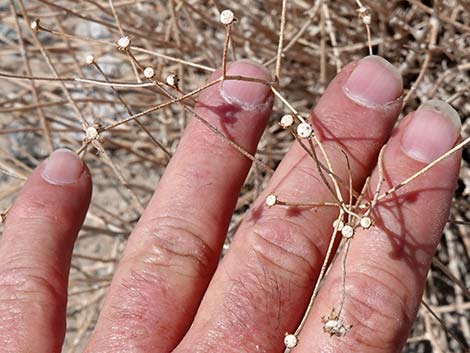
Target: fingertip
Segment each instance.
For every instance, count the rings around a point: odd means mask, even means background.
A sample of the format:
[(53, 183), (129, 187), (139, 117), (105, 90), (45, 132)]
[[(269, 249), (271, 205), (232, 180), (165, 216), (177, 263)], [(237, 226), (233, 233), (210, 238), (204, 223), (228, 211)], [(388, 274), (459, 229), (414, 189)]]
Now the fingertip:
[(63, 185), (72, 184), (78, 182), (84, 174), (88, 174), (85, 165), (78, 155), (72, 151), (64, 148), (61, 148), (54, 151), (43, 163), (40, 174), (45, 181), (53, 185)]
[(343, 86), (343, 90), (348, 97), (355, 102), (366, 107), (377, 107), (389, 105), (399, 99), (403, 93), (403, 83), (401, 75), (395, 67), (388, 61), (382, 57), (374, 55), (370, 55), (358, 61), (356, 66)]
[(459, 115), (450, 105), (442, 101), (436, 100), (430, 100), (420, 106), (416, 112), (408, 117), (406, 126), (403, 132), (400, 140), (402, 149), (406, 155), (419, 162), (426, 163), (430, 163), (451, 149), (459, 139), (461, 128), (461, 123)]
[(266, 83), (243, 81), (244, 80), (228, 79), (223, 81), (219, 87), (219, 92), (226, 102), (239, 106), (247, 110), (254, 110), (264, 105), (269, 101), (272, 94), (268, 83), (272, 81), (272, 75), (266, 68), (249, 60), (244, 59), (230, 63), (228, 67), (227, 74), (229, 76), (238, 76), (266, 81)]

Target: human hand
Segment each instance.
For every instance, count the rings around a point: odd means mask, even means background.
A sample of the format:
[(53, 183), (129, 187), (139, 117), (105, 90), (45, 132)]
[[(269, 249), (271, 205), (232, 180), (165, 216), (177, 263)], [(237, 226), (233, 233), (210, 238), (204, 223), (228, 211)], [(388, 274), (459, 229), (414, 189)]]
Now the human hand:
[[(250, 167), (250, 161), (194, 118), (189, 124), (176, 152), (145, 211), (131, 235), (111, 285), (99, 321), (85, 352), (281, 352), (284, 347), (284, 332), (294, 332), (305, 310), (325, 256), (338, 208), (320, 206), (316, 210), (265, 205), (265, 198), (270, 194), (295, 202), (332, 202), (334, 198), (319, 174), (317, 166), (298, 143), (294, 144), (277, 169), (265, 191), (254, 204), (237, 233), (230, 249), (217, 268), (219, 255), (240, 189)], [(339, 306), (343, 270), (339, 260), (334, 263), (322, 287), (300, 335), (295, 352), (400, 352), (418, 310), (427, 272), (447, 217), (458, 174), (460, 154), (455, 153), (404, 187), (380, 200), (371, 215), (374, 225), (368, 230), (358, 228), (351, 242), (346, 264), (346, 295), (341, 317), (352, 329), (341, 337), (325, 334), (322, 319)], [(91, 180), (89, 170), (74, 153), (60, 150), (38, 166), (27, 181), (7, 217), (0, 247), (0, 347), (8, 352), (60, 353), (64, 334), (68, 274), (74, 241), (87, 211), (91, 194)], [(377, 57), (367, 57), (344, 68), (332, 82), (312, 113), (312, 126), (330, 159), (337, 179), (348, 180), (348, 169), (343, 152), (348, 156), (354, 189), (360, 191), (367, 176), (373, 173), (369, 190), (374, 190), (378, 180), (377, 156), (389, 137), (401, 108), (402, 83), (398, 73), (390, 64)], [(451, 148), (459, 140), (460, 122), (455, 111), (444, 103), (433, 101), (422, 106), (403, 120), (393, 132), (383, 153), (384, 191), (406, 179)], [(227, 81), (203, 91), (196, 112), (235, 142), (253, 153), (271, 112), (273, 97), (267, 85), (243, 81)], [(230, 65), (228, 73), (271, 81), (270, 74), (243, 60)], [(343, 185), (343, 193), (346, 200), (349, 191)]]

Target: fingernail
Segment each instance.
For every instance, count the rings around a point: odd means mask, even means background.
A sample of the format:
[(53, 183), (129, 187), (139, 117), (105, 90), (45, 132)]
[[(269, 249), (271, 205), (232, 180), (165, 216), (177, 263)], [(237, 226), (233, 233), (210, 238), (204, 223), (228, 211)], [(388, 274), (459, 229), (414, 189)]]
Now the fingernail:
[[(242, 107), (246, 110), (253, 110), (266, 103), (270, 90), (268, 86), (260, 83), (235, 80), (224, 80), (220, 86), (220, 94), (228, 103), (237, 105)], [(227, 71), (227, 75), (232, 76), (240, 76), (261, 79), (270, 82), (272, 78), (271, 74), (263, 67), (246, 60), (242, 60), (230, 64)]]
[(401, 140), (402, 148), (410, 157), (421, 162), (430, 163), (453, 147), (459, 137), (461, 128), (461, 122), (458, 114), (451, 106), (444, 102), (437, 100), (430, 100), (420, 106), (413, 116), (404, 133)]
[(371, 107), (385, 105), (394, 101), (402, 95), (403, 88), (402, 77), (396, 68), (382, 57), (376, 56), (369, 56), (360, 60), (353, 72), (351, 73), (344, 86), (345, 93), (355, 102), (364, 106)]
[(84, 165), (78, 155), (71, 151), (66, 149), (58, 149), (52, 153), (48, 159), (46, 159), (44, 167), (41, 173), (42, 176), (48, 183), (56, 185), (62, 185), (71, 184), (77, 182), (83, 173)]

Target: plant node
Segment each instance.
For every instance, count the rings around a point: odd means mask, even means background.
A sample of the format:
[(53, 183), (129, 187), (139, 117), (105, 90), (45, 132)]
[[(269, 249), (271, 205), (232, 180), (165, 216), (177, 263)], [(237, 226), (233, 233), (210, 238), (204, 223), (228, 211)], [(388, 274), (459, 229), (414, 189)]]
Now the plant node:
[(333, 308), (329, 316), (327, 317), (322, 317), (323, 331), (331, 336), (335, 335), (336, 336), (341, 337), (346, 335), (348, 331), (352, 328), (352, 325), (345, 325), (344, 321), (339, 317)]

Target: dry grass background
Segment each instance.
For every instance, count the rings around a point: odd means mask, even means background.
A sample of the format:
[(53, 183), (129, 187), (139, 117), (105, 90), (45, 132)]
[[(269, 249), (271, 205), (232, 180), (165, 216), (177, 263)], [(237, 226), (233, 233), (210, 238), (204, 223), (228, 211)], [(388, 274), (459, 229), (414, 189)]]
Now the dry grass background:
[[(155, 87), (117, 87), (115, 92), (109, 86), (74, 81), (65, 83), (66, 91), (58, 81), (8, 78), (4, 74), (52, 78), (53, 74), (46, 63), (44, 50), (60, 77), (105, 80), (97, 67), (86, 63), (87, 55), (93, 55), (94, 61), (110, 81), (137, 83), (136, 75), (146, 82), (126, 52), (117, 50), (115, 43), (121, 36), (119, 28), (132, 39), (131, 53), (143, 67), (153, 66), (157, 78), (162, 81), (170, 74), (177, 74), (181, 92), (189, 92), (203, 85), (210, 72), (222, 64), (225, 29), (219, 21), (220, 10), (232, 9), (238, 20), (232, 28), (232, 44), (228, 53), (228, 58), (247, 58), (266, 65), (274, 72), (279, 37), (282, 2), (278, 0), (165, 0), (157, 1), (117, 0), (113, 2), (119, 22), (115, 18), (109, 1), (59, 1), (45, 0), (29, 1), (7, 0), (0, 2), (0, 195), (0, 212), (5, 213), (31, 169), (49, 154), (52, 146), (80, 150), (85, 137), (81, 119), (70, 98), (88, 122), (107, 126), (130, 115), (122, 100), (134, 114), (169, 100)], [(91, 208), (76, 245), (71, 271), (68, 311), (68, 326), (64, 352), (78, 352), (93, 329), (102, 300), (128, 236), (142, 211), (136, 200), (145, 206), (168, 161), (168, 152), (174, 152), (190, 114), (180, 103), (171, 105), (139, 118), (140, 125), (133, 121), (100, 133), (102, 152), (89, 145), (84, 152), (84, 159), (90, 167), (94, 181), (94, 194)], [(450, 102), (463, 119), (463, 138), (470, 136), (470, 44), (470, 3), (466, 0), (418, 1), (383, 1), (363, 0), (371, 15), (371, 40), (373, 51), (391, 61), (403, 75), (406, 92), (404, 113), (417, 108), (424, 101), (435, 98)], [(357, 13), (357, 1), (288, 0), (287, 5), (284, 49), (279, 86), (283, 95), (300, 112), (307, 113), (319, 98), (330, 80), (342, 66), (369, 53), (366, 28)], [(405, 352), (464, 352), (470, 340), (470, 229), (467, 221), (470, 216), (470, 154), (464, 149), (461, 175), (449, 221), (430, 272), (423, 300), (434, 314), (422, 306)], [(278, 127), (279, 118), (289, 111), (276, 99), (274, 113), (259, 146), (256, 158), (275, 168), (291, 144), (292, 136)], [(233, 235), (249, 206), (266, 184), (270, 174), (254, 165), (240, 195), (224, 249), (228, 248)], [(37, 33), (30, 30), (30, 20), (40, 19), (41, 30)], [(189, 108), (195, 101), (187, 100)]]

